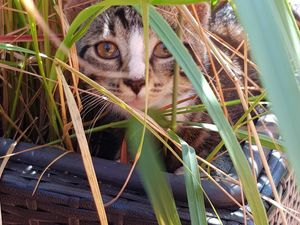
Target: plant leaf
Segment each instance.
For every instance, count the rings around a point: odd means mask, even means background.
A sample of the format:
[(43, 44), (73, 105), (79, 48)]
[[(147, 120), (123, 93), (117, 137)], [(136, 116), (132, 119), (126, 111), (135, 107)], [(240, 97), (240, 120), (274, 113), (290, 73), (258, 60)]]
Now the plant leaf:
[(258, 65), (261, 72), (261, 78), (268, 92), (268, 96), (272, 103), (273, 110), (278, 118), (279, 127), (286, 145), (286, 150), (288, 158), (293, 166), (293, 170), (296, 175), (298, 185), (300, 185), (300, 166), (299, 162), (300, 158), (299, 151), (300, 141), (299, 137), (300, 131), (300, 104), (297, 103), (300, 98), (299, 85), (300, 65), (300, 44), (299, 35), (290, 13), (288, 5), (288, 1), (276, 0), (277, 1), (269, 0), (262, 1), (258, 0), (246, 1), (240, 0), (234, 0), (238, 10), (241, 22), (245, 27), (249, 35), (249, 39), (251, 46), (253, 56)]
[(267, 215), (258, 191), (254, 177), (252, 176), (250, 167), (244, 154), (237, 140), (231, 127), (226, 119), (218, 102), (211, 88), (191, 56), (173, 31), (159, 13), (157, 13), (154, 7), (150, 7), (150, 25), (164, 43), (173, 56), (181, 67), (192, 83), (197, 93), (200, 97), (202, 101), (206, 106), (209, 114), (218, 128), (221, 136), (223, 140), (242, 183), (246, 197), (250, 206), (254, 217), (254, 221), (256, 225), (268, 224)]
[[(153, 207), (157, 220), (160, 225), (164, 225), (168, 224), (177, 225), (181, 224), (176, 208), (175, 202), (173, 197), (169, 186), (166, 180), (166, 176), (163, 172), (160, 160), (157, 156), (159, 151), (154, 147), (153, 141), (148, 130), (147, 130), (145, 134), (142, 151), (138, 162), (137, 167), (140, 173), (140, 177)], [(128, 135), (128, 142), (130, 146), (129, 149), (135, 158), (136, 150), (139, 148), (141, 136), (143, 132), (144, 127), (140, 123), (133, 119), (129, 124)]]
[[(9, 51), (15, 51), (19, 52), (26, 53), (33, 55), (37, 54), (35, 53), (37, 52), (28, 49), (13, 45), (12, 44), (0, 43), (0, 49), (6, 50)], [(47, 57), (46, 55), (42, 54), (39, 55), (42, 57)]]
[(59, 75), (60, 73), (62, 81), (64, 90), (73, 124), (74, 128), (77, 138), (85, 169), (90, 186), (93, 197), (101, 224), (108, 225), (107, 219), (103, 203), (99, 185), (97, 179), (92, 160), (87, 140), (85, 135), (83, 126), (79, 111), (76, 102), (72, 93), (62, 73), (61, 69), (58, 66), (57, 69)]
[(203, 192), (202, 189), (200, 175), (195, 150), (190, 146), (183, 140), (179, 138), (176, 134), (171, 134), (172, 137), (176, 139), (181, 144), (182, 148), (182, 154), (183, 160), (185, 164), (184, 169), (184, 174), (186, 190), (188, 199), (188, 203), (191, 221), (191, 225), (207, 225), (206, 216), (206, 211)]

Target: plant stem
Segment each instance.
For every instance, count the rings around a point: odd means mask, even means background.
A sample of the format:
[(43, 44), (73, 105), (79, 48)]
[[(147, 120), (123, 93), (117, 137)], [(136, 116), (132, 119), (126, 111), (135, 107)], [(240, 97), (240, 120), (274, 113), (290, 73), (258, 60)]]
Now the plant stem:
[[(175, 64), (173, 79), (173, 86), (172, 105), (172, 114), (171, 125), (171, 129), (174, 131), (176, 131), (177, 124), (176, 120), (177, 122), (177, 96), (178, 82), (178, 78), (180, 74), (180, 67), (176, 61)], [(182, 40), (182, 31), (181, 26), (183, 18), (180, 12), (178, 12), (178, 24), (176, 29), (176, 33), (180, 40), (181, 38)]]

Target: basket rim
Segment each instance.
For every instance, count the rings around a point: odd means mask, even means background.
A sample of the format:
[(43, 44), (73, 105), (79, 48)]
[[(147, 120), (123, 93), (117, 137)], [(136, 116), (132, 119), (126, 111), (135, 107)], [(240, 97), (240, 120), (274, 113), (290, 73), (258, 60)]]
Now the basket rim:
[[(18, 153), (27, 149), (36, 148), (33, 150), (12, 156), (9, 160), (16, 161), (20, 161), (27, 164), (45, 168), (48, 165), (59, 156), (65, 152), (61, 149), (51, 146), (47, 147), (39, 146), (29, 143), (19, 142), (14, 150), (14, 153)], [(104, 182), (118, 187), (122, 187), (127, 177), (131, 166), (108, 160), (95, 157), (92, 157), (92, 159), (95, 170), (97, 176), (98, 182)], [(54, 163), (51, 167), (51, 169), (63, 172), (68, 171), (72, 171), (72, 174), (85, 178), (86, 178), (86, 175), (82, 159), (80, 154), (75, 152), (70, 152)], [(219, 208), (225, 208), (236, 207), (236, 204), (222, 192), (219, 189), (211, 180), (202, 180), (202, 186), (215, 206)], [(164, 172), (172, 189), (175, 200), (183, 202), (187, 202), (186, 190), (183, 176)], [(229, 183), (225, 181), (219, 181), (218, 183), (238, 201), (241, 201), (240, 187), (235, 184)], [(132, 176), (127, 186), (127, 189), (140, 192), (145, 193), (138, 172), (134, 171)], [(5, 156), (9, 146), (15, 142), (11, 139), (7, 139), (0, 137), (0, 155)]]

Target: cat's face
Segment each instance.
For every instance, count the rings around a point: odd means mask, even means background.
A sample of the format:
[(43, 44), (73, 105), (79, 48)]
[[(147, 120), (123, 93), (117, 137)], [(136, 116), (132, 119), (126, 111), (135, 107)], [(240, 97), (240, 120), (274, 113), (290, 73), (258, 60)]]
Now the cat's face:
[[(109, 9), (94, 20), (86, 34), (77, 42), (77, 49), (79, 56), (88, 63), (81, 67), (81, 71), (105, 88), (131, 106), (138, 109), (144, 109), (146, 92), (145, 81), (145, 51), (143, 39), (143, 28), (140, 16), (132, 7), (113, 7)], [(154, 108), (159, 108), (171, 104), (175, 61), (170, 53), (154, 32), (150, 30), (149, 39), (149, 82), (148, 87), (149, 107)], [(194, 94), (193, 88), (185, 75), (181, 74), (179, 77), (178, 94), (178, 99), (188, 98)], [(174, 28), (175, 23), (167, 13), (164, 16)], [(112, 106), (114, 110), (121, 110), (116, 106)], [(199, 55), (200, 59), (203, 60), (205, 56)], [(185, 38), (191, 37), (186, 35)]]

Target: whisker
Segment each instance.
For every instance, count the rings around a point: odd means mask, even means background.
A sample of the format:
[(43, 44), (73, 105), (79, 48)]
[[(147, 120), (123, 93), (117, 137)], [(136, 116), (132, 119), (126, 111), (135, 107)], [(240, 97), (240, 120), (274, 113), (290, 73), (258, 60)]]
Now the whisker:
[[(98, 121), (101, 116), (102, 116), (103, 112), (105, 112), (106, 108), (109, 106), (110, 102), (105, 102), (107, 103), (104, 103), (96, 114), (92, 121), (92, 122), (89, 127), (90, 130), (91, 128), (95, 127), (96, 122)], [(91, 137), (91, 132), (88, 137), (89, 140)]]
[(102, 107), (103, 103), (107, 101), (106, 100), (97, 98), (91, 98), (91, 99), (83, 104), (82, 118), (84, 119), (88, 114), (90, 112), (96, 108), (98, 107)]

